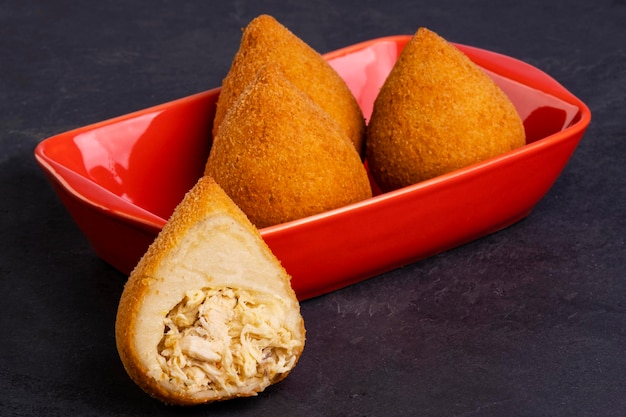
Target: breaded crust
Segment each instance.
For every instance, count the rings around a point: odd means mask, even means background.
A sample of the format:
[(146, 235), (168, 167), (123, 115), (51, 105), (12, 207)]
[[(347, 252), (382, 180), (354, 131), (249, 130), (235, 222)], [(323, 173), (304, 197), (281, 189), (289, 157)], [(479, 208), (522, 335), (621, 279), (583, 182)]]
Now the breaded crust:
[(285, 378), (289, 371), (274, 375), (262, 383), (235, 390), (210, 389), (193, 392), (172, 382), (159, 366), (157, 349), (164, 332), (164, 320), (168, 312), (185, 297), (186, 291), (213, 288), (243, 289), (264, 299), (276, 298), (285, 310), (285, 326), (293, 332), (294, 344), (292, 348), (296, 363), (304, 347), (305, 330), (296, 296), (290, 284), (290, 277), (262, 239), (258, 231), (212, 178), (205, 176), (188, 192), (158, 236), (132, 272), (124, 288), (118, 307), (115, 330), (117, 348), (124, 366), (132, 380), (153, 397), (170, 404), (189, 405), (257, 394), (267, 386)]
[(367, 159), (371, 173), (382, 190), (388, 191), (410, 185), (428, 179), (509, 151), (525, 144), (525, 134), (522, 122), (512, 103), (500, 88), (475, 64), (457, 48), (435, 33), (425, 28), (420, 28), (406, 46), (377, 96), (367, 131)]
[(269, 15), (260, 15), (251, 21), (244, 30), (239, 49), (235, 55), (230, 69), (222, 84), (222, 88), (217, 105), (212, 135), (215, 136), (228, 109), (253, 79), (260, 68), (269, 63), (277, 64), (285, 76), (329, 114), (347, 134), (360, 155), (364, 154), (365, 122), (360, 107), (345, 82), (320, 54)]
[(260, 70), (257, 77), (241, 95), (226, 115), (215, 139), (207, 163), (205, 173), (213, 177), (257, 227), (261, 228), (323, 212), (371, 197), (371, 190), (365, 169), (358, 154), (345, 134), (324, 110), (286, 78), (276, 65), (269, 64)]

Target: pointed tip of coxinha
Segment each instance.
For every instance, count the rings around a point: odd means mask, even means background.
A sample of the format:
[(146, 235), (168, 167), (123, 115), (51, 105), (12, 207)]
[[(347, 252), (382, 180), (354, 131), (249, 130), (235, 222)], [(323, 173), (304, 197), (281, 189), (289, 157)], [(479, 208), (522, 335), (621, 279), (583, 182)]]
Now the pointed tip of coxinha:
[(259, 70), (255, 79), (231, 106), (214, 141), (204, 172), (214, 178), (257, 227), (261, 228), (298, 219), (350, 204), (371, 197), (371, 190), (366, 171), (358, 154), (345, 134), (321, 107), (286, 78), (277, 65), (270, 63)]
[(124, 367), (133, 380), (149, 394), (166, 403), (188, 405), (254, 395), (284, 378), (295, 365), (304, 347), (305, 331), (297, 299), (290, 285), (290, 278), (262, 239), (258, 231), (212, 178), (205, 176), (190, 190), (131, 274), (120, 299), (116, 321), (116, 342)]
[(243, 31), (239, 49), (235, 55), (228, 73), (224, 79), (217, 105), (213, 128), (213, 136), (215, 136), (227, 111), (240, 94), (255, 77), (260, 68), (270, 63), (277, 65), (286, 77), (330, 115), (346, 133), (361, 156), (364, 152), (365, 122), (360, 108), (355, 98), (345, 82), (320, 54), (270, 15), (260, 15), (251, 21)]
[(367, 138), (367, 158), (371, 173), (384, 192), (410, 185), (463, 167), (509, 151), (525, 144), (525, 135), (522, 122), (509, 98), (484, 72), (456, 47), (434, 32), (425, 28), (420, 28), (406, 45), (378, 95), (368, 127)]

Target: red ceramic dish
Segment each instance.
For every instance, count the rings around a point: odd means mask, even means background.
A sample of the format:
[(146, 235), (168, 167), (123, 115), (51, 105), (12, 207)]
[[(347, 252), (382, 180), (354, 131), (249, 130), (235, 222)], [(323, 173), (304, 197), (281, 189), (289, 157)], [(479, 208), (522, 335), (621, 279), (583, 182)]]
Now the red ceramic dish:
[[(323, 294), (446, 250), (504, 228), (527, 216), (556, 180), (582, 137), (592, 117), (587, 106), (544, 72), (518, 60), (481, 49), (457, 44), (459, 48), (490, 75), (510, 97), (524, 121), (528, 145), (511, 152), (430, 180), (392, 192), (381, 194), (362, 202), (299, 220), (262, 229), (261, 234), (292, 277), (292, 284), (299, 298), (304, 299)], [(218, 88), (50, 137), (36, 147), (35, 156), (60, 198), (99, 256), (125, 274), (130, 272), (164, 224), (174, 208), (201, 175), (208, 155), (214, 106), (219, 93)], [(361, 105), (365, 116), (369, 117), (376, 95), (410, 35), (374, 39), (324, 55), (347, 82)]]

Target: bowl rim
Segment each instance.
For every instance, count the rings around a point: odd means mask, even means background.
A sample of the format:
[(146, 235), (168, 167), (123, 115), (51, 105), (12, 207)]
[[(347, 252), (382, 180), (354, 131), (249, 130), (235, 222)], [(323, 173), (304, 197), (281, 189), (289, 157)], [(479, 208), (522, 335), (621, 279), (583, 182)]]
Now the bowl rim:
[[(547, 73), (519, 59), (477, 47), (458, 43), (451, 43), (462, 51), (471, 54), (472, 61), (494, 73), (555, 97), (577, 108), (579, 113), (570, 125), (559, 131), (516, 149), (436, 177), (397, 190), (379, 194), (365, 200), (314, 215), (260, 229), (262, 235), (273, 235), (330, 217), (341, 216), (356, 210), (361, 210), (390, 199), (394, 199), (426, 189), (443, 182), (450, 182), (489, 165), (498, 164), (521, 153), (536, 153), (556, 142), (564, 141), (574, 135), (582, 134), (591, 121), (591, 112), (587, 105)], [(53, 159), (47, 154), (46, 149), (65, 137), (163, 110), (174, 104), (199, 100), (211, 95), (219, 94), (221, 87), (215, 87), (207, 90), (76, 128), (51, 136), (37, 144), (34, 155), (41, 167), (70, 194), (105, 215), (120, 219), (135, 227), (153, 232), (160, 230), (168, 220), (138, 206), (94, 182), (87, 179)], [(413, 35), (392, 35), (375, 38), (350, 45), (321, 55), (327, 60), (331, 60), (342, 57), (382, 42), (392, 42), (398, 44), (406, 44)]]

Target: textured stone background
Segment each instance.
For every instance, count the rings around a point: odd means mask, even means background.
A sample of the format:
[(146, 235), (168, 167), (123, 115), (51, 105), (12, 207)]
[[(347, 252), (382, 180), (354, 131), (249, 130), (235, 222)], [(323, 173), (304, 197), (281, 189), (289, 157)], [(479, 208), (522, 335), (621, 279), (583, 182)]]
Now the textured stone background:
[[(626, 4), (623, 0), (577, 1), (423, 1), (371, 0), (218, 2), (169, 0), (87, 2), (6, 0), (0, 3), (0, 309), (0, 416), (165, 416), (169, 415), (310, 416), (626, 416), (626, 173), (624, 161), (626, 154)], [(379, 36), (410, 33), (425, 25), (450, 40), (513, 56), (545, 70), (590, 106), (593, 116), (591, 126), (560, 178), (527, 219), (496, 234), (336, 292), (301, 303), (309, 335), (305, 352), (291, 376), (258, 397), (187, 409), (164, 406), (145, 395), (128, 378), (117, 356), (113, 332), (115, 312), (125, 277), (97, 258), (47, 183), (32, 156), (36, 143), (54, 134), (218, 86), (238, 46), (241, 28), (259, 13), (270, 13), (321, 53)]]

